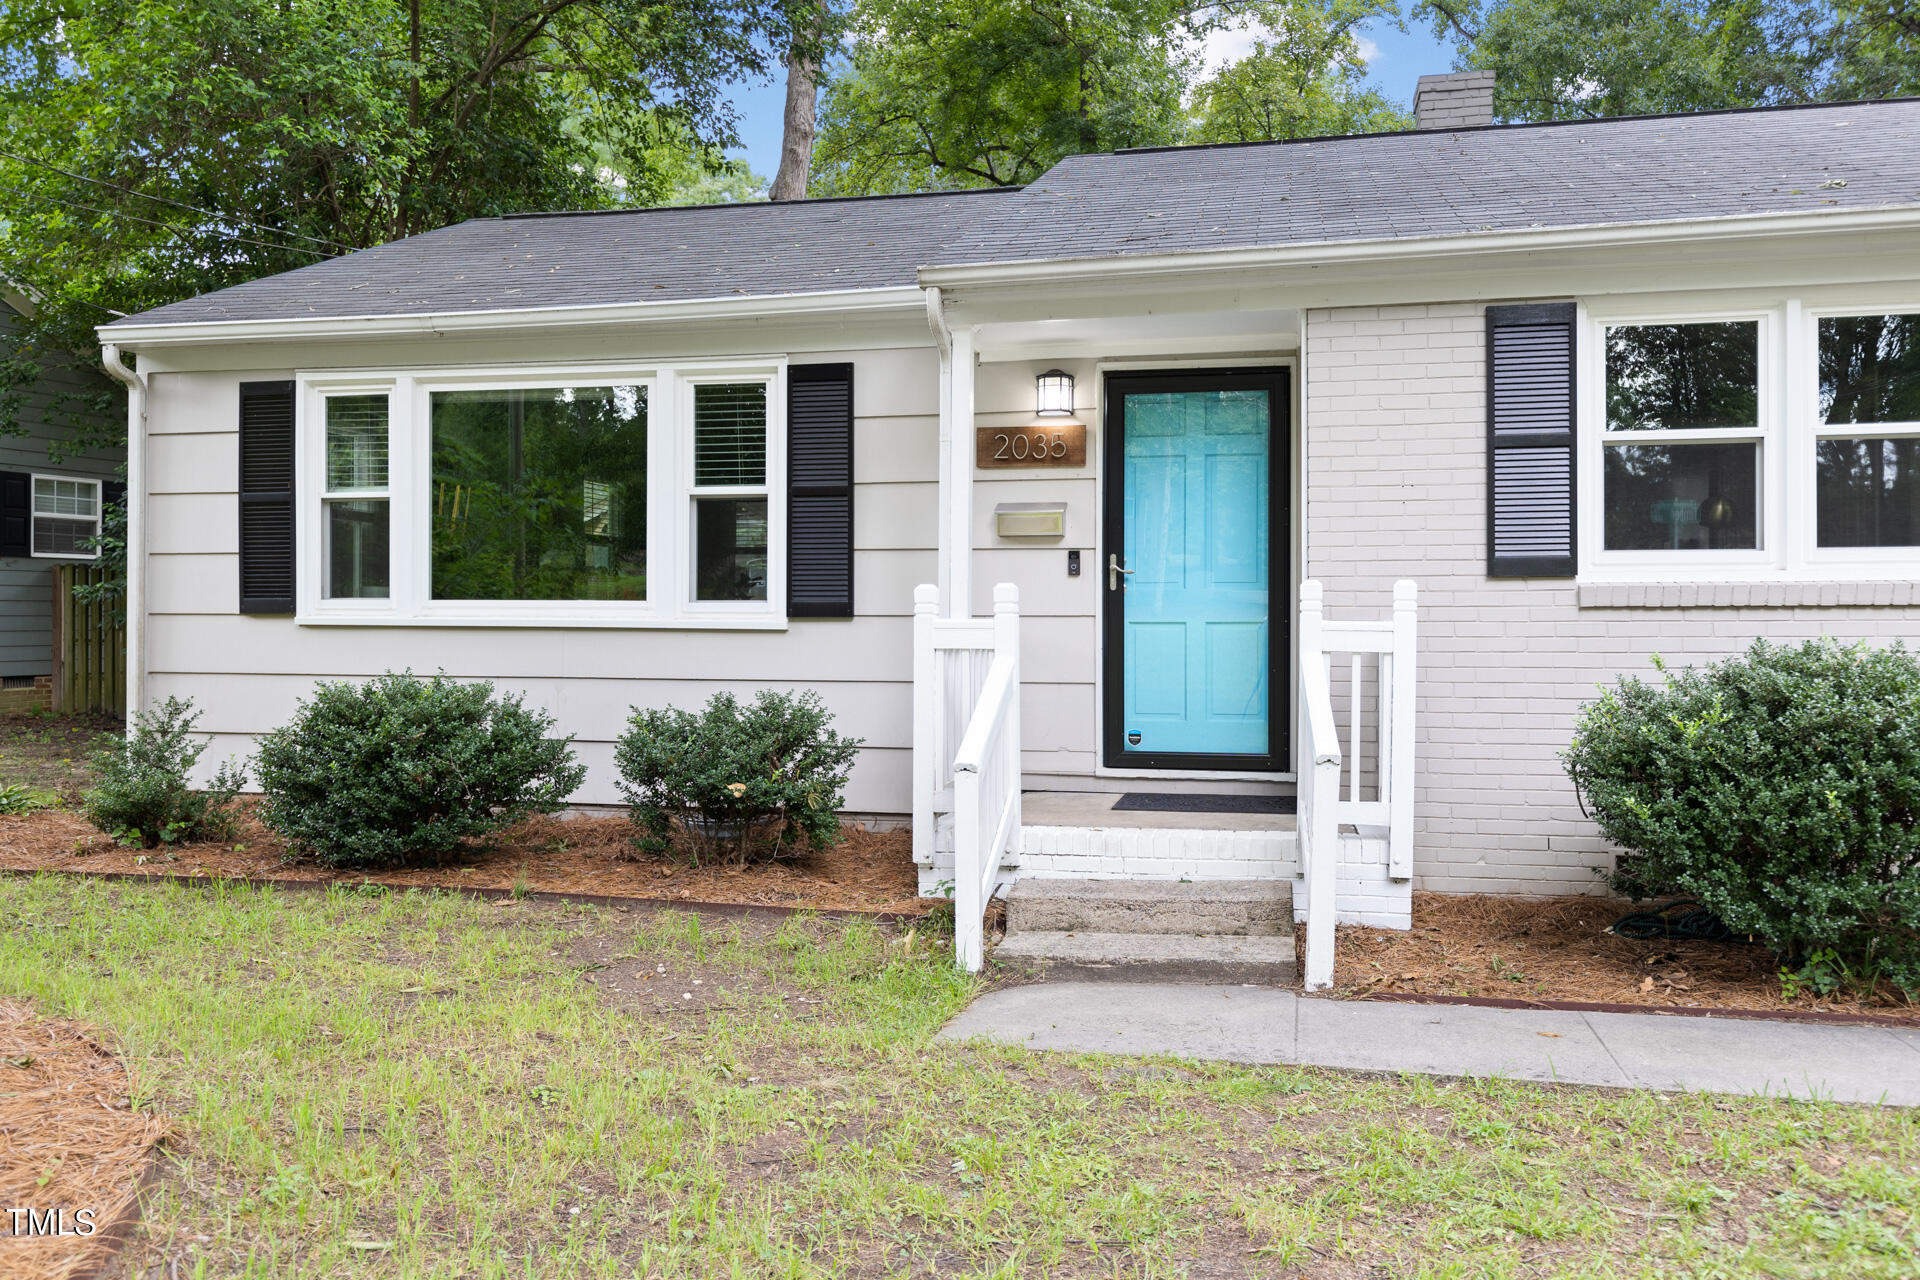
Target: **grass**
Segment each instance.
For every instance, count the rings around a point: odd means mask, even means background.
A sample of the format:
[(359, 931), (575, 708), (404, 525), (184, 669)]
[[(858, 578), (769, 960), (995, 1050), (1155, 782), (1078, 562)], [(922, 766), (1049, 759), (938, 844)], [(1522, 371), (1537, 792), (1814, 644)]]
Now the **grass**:
[(933, 1043), (932, 1033), (974, 993), (941, 951), (871, 923), (728, 921), (428, 895), (111, 885), (46, 878), (0, 882), (0, 988), (110, 1028), (127, 1051), (142, 1103), (171, 1113), (179, 1129), (125, 1265), (130, 1276), (560, 1277), (1051, 1276), (1909, 1276), (1920, 1248), (1920, 1119), (1908, 1112), (1840, 1106), (1112, 1058)]
[(70, 804), (76, 803), (80, 793), (96, 782), (88, 762), (120, 733), (121, 723), (117, 717), (93, 716), (59, 716), (43, 713), (0, 714), (0, 783), (10, 783), (25, 791)]

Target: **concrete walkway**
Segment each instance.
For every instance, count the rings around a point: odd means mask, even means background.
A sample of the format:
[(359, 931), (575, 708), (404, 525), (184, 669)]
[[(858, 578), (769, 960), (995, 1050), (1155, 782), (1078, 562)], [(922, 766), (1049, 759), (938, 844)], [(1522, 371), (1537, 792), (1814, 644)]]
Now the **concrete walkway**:
[(941, 1031), (942, 1039), (982, 1038), (1037, 1049), (1187, 1057), (1264, 1064), (1299, 1064), (1373, 1071), (1479, 1076), (1677, 1091), (1704, 1091), (1920, 1106), (1920, 1028), (1428, 1005), (1305, 998), (1274, 988), (1092, 982), (1050, 982), (989, 992)]

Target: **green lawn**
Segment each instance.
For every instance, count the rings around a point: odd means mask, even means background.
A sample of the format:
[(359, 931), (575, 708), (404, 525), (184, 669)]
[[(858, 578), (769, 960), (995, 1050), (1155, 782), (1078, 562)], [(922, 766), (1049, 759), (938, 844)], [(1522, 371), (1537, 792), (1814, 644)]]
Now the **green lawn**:
[(0, 880), (0, 989), (106, 1026), (123, 1040), (144, 1103), (171, 1113), (180, 1130), (126, 1265), (144, 1276), (1376, 1276), (1633, 1275), (1912, 1276), (1920, 1244), (1920, 1117), (1891, 1110), (1223, 1066), (934, 1045), (930, 1036), (972, 993), (939, 947), (864, 923), (728, 921), (414, 895), (298, 894), (41, 881)]

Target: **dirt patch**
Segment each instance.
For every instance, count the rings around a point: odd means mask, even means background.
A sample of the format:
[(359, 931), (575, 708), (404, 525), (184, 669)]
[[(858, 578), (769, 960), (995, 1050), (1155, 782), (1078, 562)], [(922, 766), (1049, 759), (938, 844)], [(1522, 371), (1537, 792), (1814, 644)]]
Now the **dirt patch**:
[(0, 1272), (14, 1280), (58, 1280), (90, 1273), (105, 1262), (136, 1210), (137, 1195), (155, 1148), (168, 1131), (163, 1119), (131, 1108), (125, 1065), (90, 1030), (76, 1023), (39, 1017), (25, 1002), (0, 999)]
[(474, 845), (439, 866), (380, 872), (338, 872), (292, 855), (282, 841), (246, 812), (237, 841), (230, 844), (195, 844), (150, 851), (120, 846), (71, 812), (45, 811), (26, 815), (0, 816), (0, 868), (20, 871), (95, 872), (267, 879), (305, 883), (378, 884), (399, 887), (526, 890), (759, 906), (920, 913), (935, 905), (920, 899), (907, 831), (874, 831), (855, 824), (843, 828), (844, 840), (830, 849), (746, 868), (692, 867), (663, 858), (637, 856), (631, 844), (632, 828), (625, 817), (538, 818), (511, 830), (489, 845)]
[(68, 804), (76, 804), (80, 793), (94, 784), (91, 758), (123, 730), (118, 716), (56, 716), (26, 713), (0, 716), (0, 782), (17, 783), (51, 795)]
[(1352, 999), (1376, 992), (1572, 1001), (1670, 1008), (1728, 1008), (1863, 1013), (1920, 1019), (1920, 1009), (1887, 988), (1868, 999), (1855, 993), (1787, 998), (1782, 991), (1777, 960), (1764, 946), (1669, 940), (1637, 941), (1610, 932), (1610, 925), (1637, 906), (1624, 900), (1594, 896), (1539, 899), (1416, 892), (1413, 898), (1412, 929), (1404, 932), (1344, 925), (1338, 931), (1335, 995)]

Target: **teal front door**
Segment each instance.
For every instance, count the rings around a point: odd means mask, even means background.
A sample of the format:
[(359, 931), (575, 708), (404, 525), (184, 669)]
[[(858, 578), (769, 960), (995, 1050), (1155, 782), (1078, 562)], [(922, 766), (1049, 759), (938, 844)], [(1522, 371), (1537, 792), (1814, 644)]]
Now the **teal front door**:
[(1105, 547), (1099, 564), (1105, 603), (1105, 762), (1111, 767), (1275, 769), (1284, 755), (1287, 626), (1273, 602), (1285, 599), (1286, 541), (1286, 373), (1274, 371), (1110, 375), (1107, 386)]

